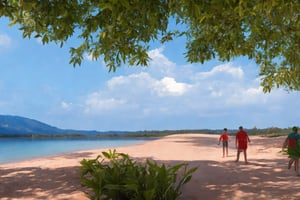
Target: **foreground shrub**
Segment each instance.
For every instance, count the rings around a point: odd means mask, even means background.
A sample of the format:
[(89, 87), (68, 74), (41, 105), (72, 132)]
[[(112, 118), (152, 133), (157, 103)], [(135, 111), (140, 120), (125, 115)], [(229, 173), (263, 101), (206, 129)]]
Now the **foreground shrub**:
[[(89, 189), (88, 195), (90, 199), (99, 200), (155, 200), (176, 200), (181, 194), (180, 190), (182, 186), (191, 180), (193, 172), (197, 170), (196, 166), (188, 170), (188, 165), (184, 163), (172, 166), (160, 165), (153, 161), (147, 159), (145, 163), (139, 163), (130, 158), (127, 154), (119, 153), (114, 150), (113, 151), (109, 150), (109, 152), (104, 152), (95, 159), (88, 160), (84, 159), (80, 162), (81, 166), (81, 185)], [(180, 170), (180, 176), (178, 174)]]

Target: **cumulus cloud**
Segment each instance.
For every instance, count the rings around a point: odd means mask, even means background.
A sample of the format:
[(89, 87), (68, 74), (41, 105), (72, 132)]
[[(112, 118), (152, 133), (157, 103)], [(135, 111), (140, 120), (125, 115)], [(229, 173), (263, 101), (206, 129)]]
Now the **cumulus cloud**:
[(107, 110), (110, 110), (118, 108), (122, 106), (125, 102), (124, 100), (115, 98), (113, 97), (106, 98), (101, 95), (101, 92), (97, 92), (90, 94), (86, 100), (85, 101), (85, 107), (86, 105), (84, 112), (87, 113), (95, 113)]
[[(129, 120), (147, 120), (158, 123), (162, 120), (172, 119), (173, 120), (180, 119), (185, 121), (204, 118), (217, 119), (228, 118), (228, 121), (234, 115), (240, 120), (245, 120), (250, 117), (259, 122), (266, 112), (279, 112), (280, 108), (280, 98), (286, 95), (281, 91), (276, 91), (270, 94), (264, 94), (257, 78), (258, 77), (251, 77), (253, 69), (249, 66), (245, 67), (234, 63), (225, 63), (221, 65), (212, 66), (209, 70), (203, 71), (200, 66), (196, 67), (178, 66), (163, 55), (163, 48), (151, 51), (152, 60), (150, 66), (146, 69), (120, 76), (114, 76), (107, 81), (99, 90), (86, 95), (82, 103), (82, 107), (76, 106), (85, 115), (91, 115), (109, 119), (111, 116), (115, 119), (121, 119), (127, 124)], [(63, 103), (62, 107), (69, 108), (69, 104)], [(186, 74), (184, 70), (181, 67), (188, 70)]]
[[(12, 111), (21, 109), (31, 113), (35, 112), (50, 116), (63, 127), (67, 124), (71, 129), (76, 127), (111, 130), (115, 129), (124, 130), (202, 128), (238, 127), (238, 125), (264, 127), (271, 125), (299, 123), (300, 114), (296, 111), (299, 106), (299, 93), (288, 94), (282, 90), (273, 90), (269, 95), (262, 92), (258, 75), (259, 67), (245, 58), (238, 58), (228, 63), (221, 63), (215, 60), (203, 64), (195, 63), (191, 64), (183, 62), (182, 54), (172, 58), (167, 56), (174, 56), (176, 52), (180, 52), (184, 44), (180, 46), (176, 41), (176, 46), (171, 43), (160, 48), (154, 49), (148, 52), (151, 59), (148, 67), (131, 67), (123, 66), (115, 73), (108, 73), (104, 65), (99, 69), (103, 74), (95, 73), (94, 68), (88, 67), (96, 63), (84, 62), (85, 68), (76, 69), (76, 73), (70, 72), (63, 67), (58, 67), (59, 71), (53, 70), (53, 66), (60, 66), (65, 64), (53, 62), (59, 56), (57, 51), (49, 50), (49, 66), (43, 65), (32, 72), (31, 67), (37, 56), (41, 52), (36, 52), (36, 45), (30, 46), (34, 52), (35, 57), (24, 59), (25, 54), (18, 55), (18, 52), (25, 52), (30, 42), (18, 41), (18, 51), (10, 57), (3, 57), (1, 65), (9, 65), (1, 68), (5, 83), (1, 90), (3, 94), (0, 103), (2, 110), (7, 113)], [(0, 50), (5, 51), (16, 43), (10, 35), (0, 34)], [(34, 85), (49, 84), (51, 88), (42, 92)], [(31, 81), (41, 81), (36, 78), (39, 74), (45, 75), (46, 71), (50, 76), (38, 76), (43, 78), (42, 82), (36, 83)], [(17, 77), (19, 81), (13, 81), (7, 74)], [(92, 60), (90, 54), (83, 57), (88, 61)], [(15, 71), (13, 65), (18, 66), (19, 72)], [(18, 87), (12, 92), (12, 84)], [(23, 75), (24, 71), (31, 72)], [(37, 64), (42, 63), (36, 59)], [(21, 113), (25, 111), (16, 111)]]
[(148, 52), (148, 54), (150, 57), (152, 59), (150, 64), (153, 66), (151, 67), (156, 66), (161, 66), (163, 68), (167, 67), (171, 67), (175, 65), (175, 63), (171, 62), (168, 58), (163, 55), (164, 47), (159, 48), (155, 49), (154, 49)]
[(136, 73), (125, 76), (120, 76), (114, 77), (107, 82), (107, 90), (110, 94), (109, 95), (113, 94), (120, 97), (125, 97), (130, 99), (138, 97), (142, 97), (146, 95), (148, 96), (148, 95), (152, 93), (152, 87), (156, 80), (147, 73), (146, 72), (142, 72), (140, 73)]
[(230, 96), (229, 95), (227, 99), (225, 99), (225, 103), (228, 105), (234, 106), (238, 106), (254, 104), (258, 104), (262, 105), (267, 102), (269, 95), (263, 93), (262, 88), (260, 87), (255, 88), (253, 87), (246, 88), (242, 87), (235, 87), (234, 89), (237, 91), (233, 91)]
[(164, 48), (165, 47), (160, 47), (162, 48), (154, 49), (148, 52), (148, 54), (150, 57), (151, 58), (150, 65), (147, 69), (147, 72), (151, 74), (152, 77), (163, 78), (161, 77), (168, 76), (172, 76), (172, 77), (176, 75), (176, 69), (175, 71), (176, 65), (177, 64), (171, 61), (163, 54)]
[(176, 82), (176, 80), (172, 77), (164, 77), (163, 79), (156, 82), (153, 89), (155, 90), (159, 97), (160, 96), (180, 96), (184, 94), (191, 86), (189, 84)]
[[(141, 111), (145, 114), (149, 114), (153, 110), (159, 109), (159, 98), (164, 97), (166, 101), (174, 96), (179, 96), (183, 95), (188, 91), (191, 86), (189, 84), (177, 82), (174, 78), (170, 77), (165, 77), (161, 79), (157, 79), (153, 78), (150, 74), (144, 72), (140, 72), (142, 73), (133, 74), (126, 76), (122, 76), (114, 77), (108, 81), (105, 88), (91, 94), (86, 97), (85, 104), (85, 113), (90, 112), (111, 111), (124, 110)], [(163, 104), (166, 102), (160, 102)]]
[[(240, 66), (236, 66), (232, 63), (222, 64), (211, 68), (211, 70), (203, 72), (200, 67), (194, 68), (192, 73), (189, 72), (190, 78), (185, 75), (181, 76), (181, 72), (180, 67), (166, 58), (163, 54), (163, 48), (150, 51), (150, 55), (152, 59), (150, 66), (142, 72), (119, 76), (114, 77), (107, 81), (105, 88), (101, 88), (101, 90), (88, 95), (85, 101), (85, 112), (109, 110), (123, 109), (126, 108), (133, 111), (141, 110), (145, 113), (150, 113), (152, 109), (158, 112), (165, 112), (170, 111), (177, 112), (181, 109), (182, 111), (187, 110), (192, 111), (196, 108), (200, 112), (209, 110), (210, 107), (220, 107), (222, 104), (222, 108), (235, 106), (252, 104), (263, 99), (263, 94), (258, 82), (244, 82), (244, 69)], [(180, 101), (181, 108), (178, 107), (178, 101)], [(160, 76), (156, 76), (159, 72)]]
[(233, 68), (232, 63), (227, 63), (225, 64), (219, 65), (212, 68), (210, 71), (202, 72), (197, 73), (196, 78), (203, 79), (213, 78), (215, 79), (220, 78), (221, 80), (228, 79), (226, 76), (230, 75), (230, 78), (241, 79), (243, 78), (244, 74), (244, 72), (241, 66), (234, 67)]

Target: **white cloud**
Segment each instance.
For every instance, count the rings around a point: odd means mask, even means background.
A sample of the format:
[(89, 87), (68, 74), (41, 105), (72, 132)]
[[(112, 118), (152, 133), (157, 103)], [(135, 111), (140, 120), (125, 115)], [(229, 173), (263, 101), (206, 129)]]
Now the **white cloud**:
[(187, 92), (191, 85), (181, 82), (177, 82), (174, 77), (164, 77), (161, 79), (157, 79), (153, 77), (147, 73), (144, 72), (136, 74), (132, 74), (128, 76), (123, 76), (115, 77), (108, 81), (107, 85), (110, 91), (118, 92), (122, 92), (127, 94), (131, 96), (133, 95), (140, 96), (147, 94), (147, 96), (151, 95), (160, 96), (178, 96), (182, 95)]
[[(150, 123), (159, 123), (162, 121), (172, 120), (172, 124), (189, 124), (189, 121), (197, 121), (201, 124), (200, 119), (211, 120), (210, 124), (215, 124), (216, 127), (223, 126), (227, 123), (236, 123), (246, 125), (243, 120), (252, 120), (251, 126), (255, 125), (258, 126), (262, 124), (266, 114), (270, 116), (277, 112), (282, 112), (281, 99), (287, 95), (281, 91), (274, 91), (270, 94), (263, 93), (257, 77), (252, 74), (254, 68), (250, 66), (245, 67), (234, 63), (229, 63), (216, 66), (207, 71), (203, 72), (201, 66), (178, 66), (167, 59), (163, 54), (163, 49), (157, 49), (152, 51), (152, 61), (149, 67), (120, 76), (114, 76), (105, 83), (98, 90), (86, 95), (81, 102), (75, 106), (64, 102), (62, 105), (65, 109), (73, 108), (72, 112), (78, 111), (77, 115), (92, 116), (103, 119), (103, 123), (111, 124), (111, 118), (124, 124), (129, 130), (133, 127), (141, 127), (147, 129), (147, 127), (138, 124), (147, 121)], [(156, 124), (152, 124), (155, 128)], [(173, 125), (175, 129), (177, 125)], [(232, 122), (233, 119), (237, 121)]]
[(156, 65), (165, 66), (172, 66), (176, 63), (171, 62), (168, 58), (163, 55), (164, 47), (159, 48), (155, 49), (154, 49), (148, 52), (148, 54), (150, 57), (152, 59), (150, 64), (156, 66)]
[(164, 47), (162, 47), (160, 48), (151, 50), (148, 53), (151, 59), (151, 61), (149, 64), (148, 70), (147, 70), (151, 75), (152, 76), (156, 77), (173, 76), (175, 75), (174, 71), (175, 71), (176, 64), (168, 59), (164, 54), (163, 56)]
[(199, 78), (204, 79), (214, 77), (218, 77), (222, 79), (227, 75), (230, 75), (232, 78), (241, 79), (243, 78), (244, 74), (243, 70), (241, 66), (235, 67), (232, 66), (232, 63), (227, 63), (225, 64), (219, 65), (215, 67), (211, 70), (207, 72), (199, 72), (198, 75)]
[[(252, 104), (262, 97), (262, 92), (257, 82), (244, 82), (244, 72), (241, 66), (236, 67), (231, 63), (215, 66), (209, 71), (201, 72), (201, 67), (197, 68), (188, 68), (189, 77), (182, 73), (183, 71), (178, 69), (182, 66), (177, 66), (166, 58), (163, 54), (163, 48), (150, 51), (151, 58), (153, 59), (149, 67), (144, 72), (134, 73), (128, 75), (118, 76), (114, 77), (107, 81), (105, 87), (98, 91), (88, 95), (85, 101), (85, 113), (92, 112), (115, 111), (119, 109), (135, 112), (139, 112), (148, 115), (155, 112), (160, 113), (176, 113), (193, 111), (202, 112), (209, 112), (209, 108), (213, 107), (225, 109), (228, 107)], [(180, 108), (178, 105), (180, 100)]]
[(165, 77), (161, 80), (157, 81), (154, 87), (154, 89), (160, 97), (161, 96), (179, 96), (184, 94), (191, 86), (185, 83), (181, 83), (177, 82), (176, 81), (174, 78), (170, 77)]
[(0, 47), (8, 48), (12, 45), (12, 41), (10, 37), (9, 36), (4, 34), (0, 34)]
[(91, 94), (90, 94), (85, 101), (85, 107), (84, 112), (87, 113), (95, 113), (107, 110), (110, 110), (118, 108), (124, 104), (125, 104), (125, 101), (121, 99), (117, 99), (113, 97), (107, 98), (103, 97), (101, 93), (102, 92), (95, 92)]
[(137, 73), (131, 74), (127, 76), (120, 76), (114, 77), (107, 82), (107, 88), (109, 93), (112, 93), (118, 96), (124, 96), (132, 98), (139, 96), (143, 96), (149, 94), (149, 91), (151, 94), (151, 87), (155, 84), (156, 80), (147, 73), (145, 72), (140, 72), (142, 73)]
[(225, 101), (228, 105), (234, 106), (249, 105), (254, 104), (258, 104), (262, 105), (266, 103), (268, 99), (269, 95), (263, 93), (261, 86), (256, 88), (252, 87), (247, 88), (247, 86), (242, 86), (244, 87), (235, 87), (232, 92)]
[(174, 112), (174, 106), (177, 104), (171, 103), (173, 97), (184, 96), (192, 86), (186, 83), (178, 82), (172, 77), (165, 77), (161, 79), (157, 79), (151, 76), (149, 73), (141, 72), (142, 73), (131, 74), (127, 76), (120, 76), (111, 78), (107, 83), (105, 87), (98, 91), (87, 95), (84, 102), (84, 114), (103, 115), (110, 115), (117, 112), (120, 118), (120, 112), (127, 112), (127, 115), (139, 117), (148, 116), (154, 113), (170, 113)]
[[(288, 94), (281, 90), (274, 90), (269, 94), (263, 93), (260, 86), (259, 67), (255, 63), (244, 58), (238, 58), (231, 62), (220, 64), (216, 59), (202, 64), (195, 63), (191, 64), (184, 62), (183, 55), (176, 52), (183, 52), (184, 44), (178, 40), (174, 43), (168, 43), (166, 46), (148, 51), (151, 59), (148, 67), (131, 67), (123, 66), (115, 73), (107, 73), (107, 68), (102, 64), (103, 58), (98, 62), (87, 62), (92, 60), (90, 55), (84, 55), (86, 62), (82, 63), (84, 67), (74, 69), (65, 66), (68, 62), (61, 62), (61, 58), (65, 57), (55, 49), (46, 47), (48, 61), (44, 63), (44, 51), (39, 51), (38, 41), (19, 40), (20, 32), (16, 27), (8, 30), (7, 34), (3, 34), (7, 20), (0, 24), (0, 49), (10, 56), (2, 56), (1, 63), (1, 93), (0, 106), (3, 113), (28, 113), (32, 116), (46, 115), (37, 119), (45, 119), (51, 117), (54, 124), (64, 127), (77, 128), (105, 130), (119, 129), (126, 130), (161, 129), (200, 128), (238, 127), (240, 125), (247, 127), (265, 127), (271, 125), (279, 126), (299, 123), (299, 92)], [(6, 51), (18, 42), (14, 52)], [(49, 89), (45, 88), (41, 90), (41, 85), (49, 85)], [(36, 71), (31, 69), (38, 64)], [(91, 67), (99, 64), (100, 68)], [(57, 70), (52, 69), (57, 66)]]
[[(108, 88), (113, 89), (113, 88), (121, 86), (125, 84), (128, 84), (130, 77), (137, 77), (137, 75), (131, 75), (128, 77), (122, 76), (114, 77), (107, 82), (107, 84)], [(146, 75), (145, 73), (141, 73), (140, 76), (142, 76)]]

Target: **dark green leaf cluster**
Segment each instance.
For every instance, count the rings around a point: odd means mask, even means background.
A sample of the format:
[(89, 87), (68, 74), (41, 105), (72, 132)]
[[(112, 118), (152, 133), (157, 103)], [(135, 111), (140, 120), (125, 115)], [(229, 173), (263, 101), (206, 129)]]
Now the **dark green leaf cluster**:
[[(184, 37), (186, 41), (186, 57), (189, 62), (204, 62), (216, 58), (222, 61), (228, 61), (239, 56), (245, 56), (256, 61), (260, 68), (261, 83), (265, 92), (269, 92), (273, 87), (283, 87), (289, 90), (300, 90), (300, 4), (299, 0), (280, 1), (276, 0), (254, 0), (250, 1), (242, 0), (159, 0), (144, 1), (138, 0), (107, 0), (103, 1), (89, 0), (53, 0), (49, 1), (11, 0), (0, 1), (0, 17), (8, 17), (12, 24), (20, 24), (20, 28), (23, 32), (23, 37), (29, 38), (33, 35), (41, 38), (43, 43), (54, 42), (64, 44), (74, 33), (80, 42), (79, 46), (70, 48), (71, 62), (75, 66), (81, 64), (85, 54), (89, 55), (95, 60), (102, 56), (110, 71), (114, 71), (123, 64), (146, 66), (150, 59), (147, 52), (152, 41), (168, 42), (178, 37)], [(175, 20), (176, 25), (180, 25), (180, 30), (175, 26), (168, 25), (171, 20)]]
[(153, 161), (147, 159), (145, 164), (139, 163), (130, 158), (127, 154), (119, 153), (114, 150), (109, 150), (109, 152), (104, 152), (95, 159), (89, 160), (83, 159), (81, 162), (81, 178), (83, 186), (89, 189), (88, 196), (92, 199), (98, 200), (102, 199), (119, 200), (143, 200), (176, 200), (181, 194), (180, 188), (192, 178), (192, 173), (196, 171), (196, 167), (187, 170), (187, 164), (180, 164), (172, 166), (160, 165)]

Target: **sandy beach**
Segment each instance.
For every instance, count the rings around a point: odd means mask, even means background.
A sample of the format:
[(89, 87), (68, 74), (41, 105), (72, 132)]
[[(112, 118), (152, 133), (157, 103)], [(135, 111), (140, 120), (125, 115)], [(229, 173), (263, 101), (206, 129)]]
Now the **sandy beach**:
[[(287, 169), (288, 158), (280, 152), (284, 137), (269, 138), (257, 136), (250, 136), (251, 142), (248, 149), (248, 164), (244, 164), (243, 153), (239, 163), (235, 162), (236, 156), (236, 151), (234, 141), (234, 137), (230, 136), (229, 149), (229, 157), (222, 158), (222, 146), (217, 144), (219, 135), (195, 134), (183, 134), (181, 135), (171, 135), (153, 141), (149, 141), (135, 146), (116, 148), (117, 151), (129, 154), (132, 157), (140, 160), (144, 160), (150, 158), (160, 163), (173, 164), (183, 163), (188, 163), (190, 167), (198, 166), (198, 170), (193, 175), (192, 180), (182, 188), (182, 193), (181, 200), (216, 199), (224, 200), (257, 199), (300, 199), (300, 177), (297, 177), (293, 169)], [(0, 200), (17, 199), (86, 200), (88, 199), (84, 193), (84, 189), (80, 186), (80, 161), (85, 158), (92, 159), (107, 149), (96, 149), (98, 150), (82, 151), (48, 157), (41, 158), (14, 163), (0, 165), (0, 175), (1, 179), (0, 188)]]

